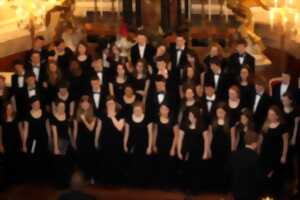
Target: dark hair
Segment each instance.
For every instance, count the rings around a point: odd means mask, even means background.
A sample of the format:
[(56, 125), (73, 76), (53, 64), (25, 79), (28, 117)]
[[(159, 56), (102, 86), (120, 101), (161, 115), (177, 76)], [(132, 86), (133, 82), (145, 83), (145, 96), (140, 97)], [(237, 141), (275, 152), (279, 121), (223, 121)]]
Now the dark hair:
[(34, 40), (40, 40), (44, 41), (45, 40), (44, 36), (40, 35), (36, 36)]
[(155, 79), (155, 82), (166, 82), (166, 80), (163, 75), (157, 75)]
[(24, 62), (22, 60), (18, 59), (14, 60), (13, 64), (14, 68), (16, 65), (20, 65), (24, 66)]
[(245, 135), (244, 136), (244, 140), (246, 145), (250, 145), (258, 142), (259, 138), (258, 134), (253, 131), (247, 131)]
[(209, 64), (210, 62), (210, 65), (214, 64), (218, 66), (221, 66), (221, 62), (220, 59), (216, 56), (215, 56), (211, 58)]
[(60, 44), (66, 42), (62, 39), (57, 39), (54, 43), (55, 46), (59, 46)]
[(261, 86), (266, 87), (266, 81), (264, 77), (260, 76), (256, 76), (254, 80), (254, 82), (256, 85), (260, 85)]
[(239, 38), (241, 39), (237, 40), (237, 45), (243, 45), (247, 46), (248, 43), (247, 42), (244, 38)]
[(217, 114), (216, 114), (218, 109), (223, 109), (226, 113), (225, 120), (224, 118), (225, 122), (223, 129), (224, 131), (229, 133), (230, 131), (229, 119), (228, 108), (227, 104), (224, 102), (219, 102), (214, 110), (214, 116), (212, 122), (212, 129), (214, 130), (216, 129), (218, 125), (218, 121)]

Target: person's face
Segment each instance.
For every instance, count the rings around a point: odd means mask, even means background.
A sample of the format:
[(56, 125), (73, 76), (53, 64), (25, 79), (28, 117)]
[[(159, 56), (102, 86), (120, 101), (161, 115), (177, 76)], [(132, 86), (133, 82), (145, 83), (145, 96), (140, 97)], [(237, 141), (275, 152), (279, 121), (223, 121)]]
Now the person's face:
[(214, 46), (212, 46), (210, 50), (210, 55), (213, 57), (218, 55), (218, 47)]
[(53, 63), (49, 64), (49, 71), (52, 72), (56, 72), (58, 69), (57, 65)]
[(125, 75), (125, 70), (123, 65), (118, 65), (117, 67), (117, 71), (118, 75), (122, 75), (121, 76)]
[(187, 100), (192, 100), (194, 98), (194, 94), (193, 90), (189, 88), (189, 90), (188, 88), (185, 92), (185, 96)]
[(44, 41), (39, 39), (36, 39), (34, 42), (34, 48), (37, 49), (41, 49), (43, 47), (44, 43)]
[(99, 89), (100, 87), (100, 82), (97, 78), (97, 80), (91, 80), (91, 87), (94, 89)]
[(213, 87), (209, 86), (207, 87), (205, 87), (205, 94), (210, 97), (211, 95), (212, 97), (215, 93), (215, 89)]
[(161, 116), (166, 117), (170, 116), (169, 115), (169, 109), (166, 105), (162, 105), (160, 108), (160, 112)]
[(268, 112), (268, 116), (267, 116), (269, 121), (272, 123), (273, 122), (278, 122), (279, 117), (277, 115), (274, 110), (270, 109)]
[(132, 88), (130, 87), (126, 87), (124, 91), (125, 95), (128, 96), (132, 96), (134, 93)]
[(246, 81), (248, 79), (249, 75), (249, 71), (247, 69), (243, 68), (240, 72), (240, 76), (242, 80)]
[(220, 118), (225, 119), (226, 113), (224, 109), (223, 108), (219, 108), (216, 110), (216, 114), (217, 118)]
[(146, 43), (147, 39), (145, 35), (138, 35), (137, 38), (137, 43), (142, 46), (144, 46)]
[(143, 73), (144, 67), (144, 66), (142, 62), (138, 62), (136, 66), (136, 69), (138, 73)]
[(283, 106), (290, 106), (292, 103), (291, 99), (287, 96), (283, 96), (281, 99)]
[(22, 74), (24, 71), (24, 66), (20, 64), (16, 64), (18, 65), (15, 65), (15, 70), (17, 74)]
[(228, 92), (229, 98), (229, 99), (234, 100), (238, 99), (239, 97), (237, 93), (234, 89), (229, 89), (229, 94)]
[(256, 93), (260, 93), (264, 92), (264, 87), (262, 85), (256, 84), (255, 83), (255, 87)]
[(93, 67), (95, 71), (101, 71), (103, 68), (102, 59), (98, 59), (96, 60), (92, 63), (92, 67)]
[(57, 49), (60, 51), (64, 51), (65, 49), (65, 44), (66, 43), (62, 42), (57, 46)]
[(40, 63), (40, 54), (38, 53), (33, 53), (31, 57), (32, 63)]
[(141, 106), (135, 106), (133, 110), (134, 115), (138, 116), (142, 116), (144, 114), (143, 110)]
[(82, 108), (85, 112), (86, 111), (90, 108), (90, 104), (87, 100), (83, 100), (85, 101), (82, 101), (80, 105), (81, 106), (81, 110)]
[(157, 91), (164, 91), (165, 87), (165, 82), (161, 81), (157, 81), (156, 84)]
[(216, 64), (210, 64), (211, 69), (213, 72), (214, 73), (218, 73), (220, 69), (220, 68), (221, 67)]
[(176, 38), (176, 46), (181, 48), (185, 46), (185, 39), (183, 37), (179, 36)]
[(6, 115), (8, 116), (12, 116), (12, 115), (14, 111), (12, 104), (8, 104), (6, 107)]
[(157, 66), (159, 71), (164, 71), (167, 67), (167, 66), (166, 62), (162, 61), (158, 61), (160, 62), (157, 62)]
[(78, 48), (78, 52), (81, 56), (82, 55), (86, 54), (86, 50), (87, 50), (85, 46), (83, 44), (79, 44)]
[(116, 108), (116, 104), (114, 100), (110, 100), (106, 102), (106, 106), (108, 110), (115, 110)]
[(194, 69), (192, 67), (188, 67), (190, 68), (187, 68), (187, 77), (189, 78), (193, 78), (194, 76)]
[(249, 120), (246, 115), (241, 115), (241, 118), (240, 119), (242, 124), (245, 126), (248, 124)]
[(157, 50), (156, 56), (157, 54), (157, 56), (161, 56), (165, 54), (166, 52), (166, 47), (162, 45), (158, 47)]
[(56, 106), (56, 108), (58, 113), (64, 113), (65, 111), (65, 104), (61, 102)]
[(193, 55), (189, 54), (187, 54), (187, 58), (189, 63), (194, 63), (195, 61), (195, 57)]
[(246, 45), (244, 44), (239, 44), (238, 43), (237, 48), (238, 53), (242, 54), (246, 52)]
[(64, 96), (65, 95), (69, 94), (68, 93), (68, 89), (66, 88), (59, 88), (59, 93)]
[(36, 81), (34, 76), (29, 76), (31, 77), (28, 77), (26, 82), (27, 84), (27, 85), (31, 86), (35, 85), (35, 81)]
[(282, 77), (282, 83), (287, 84), (289, 84), (291, 79), (291, 76), (289, 74), (285, 73), (283, 73), (281, 77)]
[(196, 118), (192, 112), (189, 112), (188, 117), (188, 118), (191, 123), (196, 123), (197, 118), (196, 120)]
[(40, 101), (36, 100), (38, 101), (33, 102), (32, 105), (32, 109), (35, 110), (41, 109), (40, 108)]

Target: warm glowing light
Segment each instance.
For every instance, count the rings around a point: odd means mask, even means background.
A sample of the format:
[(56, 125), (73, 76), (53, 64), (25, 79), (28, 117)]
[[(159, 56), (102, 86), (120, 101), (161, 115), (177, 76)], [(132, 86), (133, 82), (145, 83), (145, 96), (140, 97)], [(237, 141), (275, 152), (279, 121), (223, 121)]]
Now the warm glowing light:
[(270, 16), (269, 15), (270, 19), (270, 26), (272, 30), (274, 27), (274, 18), (275, 18), (273, 10), (271, 10), (269, 14)]
[(5, 1), (6, 0), (0, 0), (0, 6), (3, 6)]

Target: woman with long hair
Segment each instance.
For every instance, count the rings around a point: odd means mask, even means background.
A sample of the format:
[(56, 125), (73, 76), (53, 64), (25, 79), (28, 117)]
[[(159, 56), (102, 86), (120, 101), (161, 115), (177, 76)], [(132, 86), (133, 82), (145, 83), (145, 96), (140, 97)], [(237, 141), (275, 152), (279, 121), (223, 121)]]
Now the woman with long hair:
[(283, 119), (281, 110), (276, 106), (271, 106), (268, 112), (267, 117), (262, 129), (263, 133), (263, 140), (261, 150), (261, 161), (265, 174), (269, 177), (270, 185), (271, 192), (277, 195), (280, 195), (283, 189), (284, 173), (282, 171), (287, 161), (288, 145), (289, 139), (288, 135), (288, 131)]
[(240, 97), (240, 90), (238, 86), (234, 85), (228, 89), (228, 99), (227, 103), (228, 109), (228, 113), (230, 117), (230, 122), (229, 120), (230, 126), (230, 127), (234, 126), (239, 120), (240, 119), (240, 115), (242, 107), (242, 105)]
[(115, 97), (108, 96), (106, 102), (106, 112), (102, 119), (102, 127), (100, 137), (101, 162), (101, 169), (102, 181), (106, 184), (121, 184), (124, 179), (124, 169), (122, 168), (124, 159), (123, 140), (124, 135), (125, 119), (120, 111), (120, 107), (114, 98)]
[(194, 106), (189, 108), (185, 114), (184, 120), (181, 122), (179, 135), (178, 140), (178, 144), (177, 153), (178, 157), (183, 163), (183, 175), (184, 187), (188, 187), (186, 189), (192, 190), (192, 192), (197, 192), (201, 184), (203, 186), (204, 182), (198, 181), (203, 178), (204, 173), (203, 162), (204, 160), (208, 159), (208, 148), (209, 142), (208, 127), (204, 120), (199, 108)]
[(254, 127), (252, 113), (249, 109), (245, 108), (241, 110), (240, 120), (231, 128), (231, 151), (241, 150), (241, 149), (245, 148), (245, 144), (244, 137), (247, 132), (255, 130), (254, 129)]
[(21, 146), (21, 136), (20, 132), (21, 128), (21, 125), (18, 120), (16, 114), (17, 116), (16, 111), (12, 103), (13, 102), (7, 102), (4, 104), (4, 108), (0, 125), (0, 155), (2, 154), (4, 156), (4, 160), (6, 171), (6, 177), (9, 183), (13, 183), (17, 181), (19, 177), (19, 166), (18, 162), (20, 158)]
[(240, 75), (237, 81), (238, 86), (239, 84), (240, 90), (240, 95), (242, 107), (244, 107), (251, 108), (252, 100), (255, 96), (255, 87), (254, 82), (249, 66), (245, 65), (247, 66), (242, 67), (240, 71)]
[(99, 141), (101, 129), (102, 125), (101, 120), (96, 117), (94, 112), (91, 100), (88, 96), (82, 96), (80, 100), (78, 109), (77, 110), (77, 117), (74, 121), (73, 137), (74, 139), (75, 148), (78, 154), (78, 159), (79, 167), (83, 172), (88, 179), (93, 183), (96, 176), (97, 168), (97, 159), (96, 154), (99, 147)]
[(71, 174), (72, 164), (70, 153), (71, 153), (71, 144), (72, 140), (71, 125), (67, 116), (66, 110), (66, 106), (64, 102), (58, 100), (56, 103), (55, 110), (52, 114), (50, 122), (51, 126), (52, 140), (53, 144), (52, 149), (53, 157), (53, 161), (55, 177), (55, 181), (58, 187), (66, 187)]
[(76, 49), (76, 56), (77, 60), (79, 63), (81, 67), (84, 72), (84, 73), (88, 74), (90, 73), (92, 69), (91, 67), (92, 59), (90, 55), (88, 53), (88, 46), (85, 42), (81, 41), (78, 45)]

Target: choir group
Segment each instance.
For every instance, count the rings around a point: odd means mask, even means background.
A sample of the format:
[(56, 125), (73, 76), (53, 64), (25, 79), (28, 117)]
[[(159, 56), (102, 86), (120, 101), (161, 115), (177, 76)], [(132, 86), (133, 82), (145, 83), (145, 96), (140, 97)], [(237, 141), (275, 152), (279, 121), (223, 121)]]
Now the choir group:
[(100, 47), (92, 55), (84, 41), (80, 43), (75, 52), (69, 49), (61, 39), (46, 47), (43, 37), (36, 37), (33, 48), (26, 54), (25, 58), (14, 62), (14, 73), (11, 79), (11, 87), (5, 86), (5, 78), (0, 76), (0, 110), (1, 114), (0, 145), (0, 152), (5, 164), (7, 179), (12, 182), (35, 180), (51, 178), (60, 186), (65, 186), (74, 167), (79, 168), (90, 180), (110, 185), (177, 187), (195, 191), (210, 189), (226, 190), (227, 181), (226, 164), (231, 153), (245, 148), (244, 135), (251, 130), (259, 135), (259, 151), (261, 168), (273, 192), (280, 192), (287, 181), (292, 182), (297, 172), (294, 163), (299, 160), (299, 111), (298, 88), (289, 73), (283, 72), (281, 77), (273, 78), (268, 86), (265, 78), (255, 74), (255, 59), (246, 52), (247, 42), (242, 39), (237, 41), (235, 53), (226, 58), (219, 43), (211, 44), (208, 54), (202, 62), (194, 50), (187, 48), (185, 37), (179, 33), (176, 37), (176, 42), (167, 46), (163, 44), (153, 48), (144, 33), (137, 33), (136, 44), (132, 47), (128, 57), (120, 56), (120, 50), (113, 42)]

